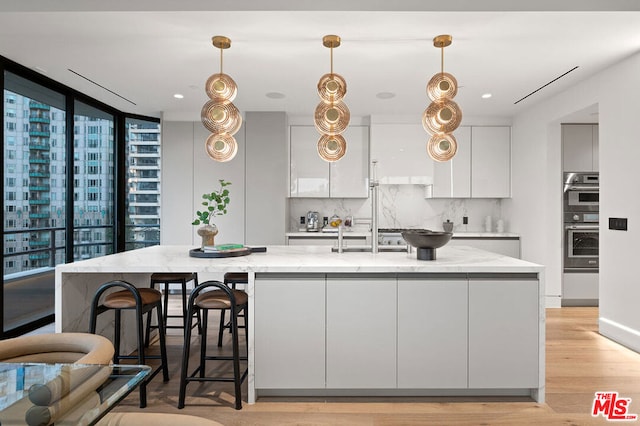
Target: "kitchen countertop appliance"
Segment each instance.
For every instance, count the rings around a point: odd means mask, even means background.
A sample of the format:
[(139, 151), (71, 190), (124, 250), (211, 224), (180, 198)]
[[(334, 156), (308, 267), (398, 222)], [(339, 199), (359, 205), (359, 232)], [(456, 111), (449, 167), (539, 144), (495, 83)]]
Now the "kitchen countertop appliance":
[(564, 191), (563, 202), (564, 230), (564, 272), (568, 273), (577, 272), (598, 272), (599, 260), (599, 174), (594, 172), (584, 173), (571, 173), (565, 172), (563, 186)]
[(320, 214), (316, 211), (309, 211), (307, 212), (306, 223), (306, 228), (307, 232), (316, 232), (320, 231), (321, 227), (319, 219), (320, 219)]

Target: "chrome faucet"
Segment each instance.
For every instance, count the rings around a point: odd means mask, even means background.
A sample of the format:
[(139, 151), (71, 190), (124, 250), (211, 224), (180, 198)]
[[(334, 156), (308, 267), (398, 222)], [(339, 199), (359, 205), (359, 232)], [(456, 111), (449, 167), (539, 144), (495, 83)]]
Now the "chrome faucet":
[(379, 183), (376, 176), (376, 172), (377, 160), (372, 160), (372, 176), (369, 182), (369, 186), (371, 190), (372, 220), (371, 225), (372, 253), (378, 253), (378, 199)]
[(344, 242), (343, 239), (343, 233), (344, 231), (343, 226), (341, 223), (338, 228), (338, 253), (343, 253), (343, 246)]

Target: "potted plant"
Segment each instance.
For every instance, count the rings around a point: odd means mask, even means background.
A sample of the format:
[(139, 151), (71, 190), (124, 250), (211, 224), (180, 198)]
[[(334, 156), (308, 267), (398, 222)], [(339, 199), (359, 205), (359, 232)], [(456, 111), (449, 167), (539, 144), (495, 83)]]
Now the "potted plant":
[(206, 209), (196, 212), (196, 218), (191, 225), (203, 225), (196, 231), (202, 238), (201, 250), (205, 246), (210, 246), (214, 245), (214, 239), (218, 232), (217, 226), (212, 222), (214, 217), (223, 215), (227, 213), (227, 207), (230, 201), (229, 191), (226, 187), (232, 183), (220, 178), (220, 188), (209, 193), (202, 194), (202, 205)]

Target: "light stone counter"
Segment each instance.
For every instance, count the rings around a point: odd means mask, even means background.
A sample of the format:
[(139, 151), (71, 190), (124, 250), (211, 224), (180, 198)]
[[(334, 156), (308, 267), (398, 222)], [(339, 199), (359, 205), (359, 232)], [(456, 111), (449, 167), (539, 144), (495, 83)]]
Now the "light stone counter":
[[(273, 276), (294, 286), (298, 276), (326, 277), (333, 275), (360, 277), (406, 277), (412, 274), (417, 277), (442, 277), (448, 274), (457, 277), (469, 277), (468, 288), (477, 284), (470, 279), (475, 276), (479, 281), (491, 277), (504, 277), (504, 283), (520, 275), (535, 279), (538, 302), (536, 306), (538, 319), (534, 319), (536, 338), (534, 356), (537, 362), (537, 367), (534, 373), (537, 379), (535, 385), (527, 385), (523, 392), (540, 402), (544, 401), (544, 266), (465, 246), (446, 246), (437, 250), (437, 261), (417, 261), (415, 253), (393, 253), (387, 252), (374, 254), (364, 252), (332, 253), (328, 247), (308, 246), (269, 246), (266, 253), (254, 253), (248, 256), (225, 258), (195, 258), (188, 255), (190, 246), (155, 246), (57, 266), (55, 294), (56, 331), (87, 331), (90, 303), (94, 293), (101, 284), (112, 279), (124, 279), (139, 287), (148, 287), (149, 275), (154, 272), (197, 272), (204, 275), (211, 274), (221, 275), (226, 272), (247, 272), (249, 276), (248, 292), (249, 296), (249, 402), (254, 402), (256, 395), (254, 346), (257, 332), (254, 326), (256, 303), (254, 290)], [(132, 327), (126, 327), (122, 342), (128, 342), (128, 349), (133, 349)], [(112, 325), (103, 321), (98, 323), (100, 333), (109, 336)], [(509, 305), (510, 301), (497, 301), (498, 306)], [(363, 291), (361, 297), (367, 298), (367, 291)], [(128, 322), (134, 318), (124, 318)]]
[[(454, 232), (452, 239), (453, 238), (520, 238), (519, 234), (513, 233), (483, 232)], [(316, 232), (294, 231), (285, 233), (285, 237), (300, 237), (323, 238), (337, 238), (337, 231), (326, 232)], [(353, 237), (371, 237), (371, 231), (353, 230), (351, 231), (345, 231), (343, 235)]]

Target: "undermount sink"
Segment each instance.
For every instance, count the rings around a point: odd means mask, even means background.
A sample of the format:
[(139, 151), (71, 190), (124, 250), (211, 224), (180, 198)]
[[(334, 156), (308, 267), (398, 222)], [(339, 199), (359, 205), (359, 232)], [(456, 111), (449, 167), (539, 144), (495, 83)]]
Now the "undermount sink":
[[(378, 245), (378, 252), (407, 252), (408, 250), (407, 245), (399, 245), (395, 246), (391, 245)], [(342, 252), (371, 252), (372, 248), (369, 246), (346, 246), (342, 248)], [(336, 247), (332, 247), (331, 252), (339, 252), (339, 249)]]
[(453, 234), (452, 232), (439, 232), (426, 229), (408, 229), (402, 231), (402, 235), (406, 242), (417, 249), (417, 258), (421, 260), (436, 260), (436, 249), (443, 246), (449, 242)]

